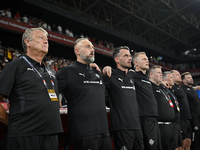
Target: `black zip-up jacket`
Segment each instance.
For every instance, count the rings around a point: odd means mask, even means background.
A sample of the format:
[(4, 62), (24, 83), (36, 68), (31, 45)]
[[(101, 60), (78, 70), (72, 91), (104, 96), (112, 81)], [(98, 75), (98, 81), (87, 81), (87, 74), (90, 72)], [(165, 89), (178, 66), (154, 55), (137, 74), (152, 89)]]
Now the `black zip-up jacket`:
[(191, 119), (192, 118), (191, 115), (189, 106), (187, 98), (187, 94), (185, 92), (179, 85), (175, 84), (174, 85), (172, 88), (172, 91), (175, 95), (176, 96), (179, 103), (180, 113), (180, 119), (183, 120)]
[(136, 97), (136, 93), (135, 89), (134, 80), (128, 77), (126, 73), (126, 72), (123, 71), (117, 68), (112, 74), (110, 78), (108, 76), (104, 76), (104, 81), (106, 88), (107, 91), (110, 98), (109, 101), (110, 106), (111, 122), (111, 131), (124, 130), (141, 129), (139, 116), (137, 102)]
[(200, 104), (199, 97), (196, 91), (191, 87), (184, 85), (182, 85), (183, 90), (186, 92), (188, 101), (189, 104), (192, 117), (200, 116)]
[(73, 141), (98, 138), (109, 136), (108, 123), (106, 110), (105, 103), (105, 87), (102, 81), (102, 77), (100, 73), (94, 69), (89, 67), (89, 66), (76, 61), (76, 62), (71, 65), (64, 67), (57, 73), (57, 77), (58, 85), (59, 92), (63, 92), (66, 99), (68, 103), (68, 121), (70, 134)]
[(173, 106), (170, 105), (171, 103), (170, 104), (171, 100), (170, 102), (171, 98), (167, 95), (169, 94), (159, 86), (153, 83), (152, 82), (152, 86), (155, 97), (157, 101), (158, 111), (158, 121), (165, 122), (171, 122), (175, 120), (175, 114)]
[(169, 95), (172, 102), (175, 114), (175, 120), (174, 118), (173, 122), (180, 123), (180, 109), (179, 104), (177, 98), (173, 92), (172, 89), (168, 88), (167, 88), (163, 85), (161, 83), (160, 87), (164, 90), (165, 90), (168, 95)]
[(153, 117), (158, 116), (157, 105), (157, 104), (153, 91), (151, 82), (148, 80), (146, 74), (143, 74), (141, 71), (137, 72), (129, 71), (128, 74), (130, 77), (134, 79), (135, 83), (136, 91), (136, 95), (138, 103), (138, 108), (140, 117), (151, 117), (149, 116)]

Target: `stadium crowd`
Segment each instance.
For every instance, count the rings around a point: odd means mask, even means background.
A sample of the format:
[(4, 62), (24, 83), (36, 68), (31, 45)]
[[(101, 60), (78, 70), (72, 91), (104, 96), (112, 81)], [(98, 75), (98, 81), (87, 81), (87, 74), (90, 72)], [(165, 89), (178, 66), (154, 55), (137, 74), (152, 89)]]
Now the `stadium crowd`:
[[(71, 29), (70, 29), (67, 27), (63, 27), (63, 25), (59, 24), (55, 24), (54, 22), (50, 22), (48, 23), (44, 20), (33, 16), (29, 16), (27, 13), (21, 12), (15, 10), (16, 13), (14, 13), (16, 15), (12, 15), (13, 13), (12, 13), (10, 8), (4, 9), (6, 8), (2, 8), (0, 11), (0, 16), (5, 17), (16, 20), (16, 21), (26, 23), (34, 27), (41, 27), (48, 31), (51, 31), (66, 35), (71, 37), (78, 38), (86, 38), (94, 44), (99, 45), (99, 46), (108, 48), (112, 50), (119, 46), (117, 43), (113, 43), (102, 39), (95, 36), (98, 36), (96, 35), (89, 35), (82, 33), (77, 33)], [(195, 68), (193, 69), (197, 68), (193, 65), (193, 67), (189, 67), (192, 65), (186, 64), (180, 64), (172, 65), (171, 63), (163, 61), (162, 56), (154, 57), (156, 56), (149, 56), (149, 57), (151, 61), (168, 67), (177, 69), (183, 71), (185, 71), (191, 68)], [(136, 52), (134, 49), (134, 53)]]

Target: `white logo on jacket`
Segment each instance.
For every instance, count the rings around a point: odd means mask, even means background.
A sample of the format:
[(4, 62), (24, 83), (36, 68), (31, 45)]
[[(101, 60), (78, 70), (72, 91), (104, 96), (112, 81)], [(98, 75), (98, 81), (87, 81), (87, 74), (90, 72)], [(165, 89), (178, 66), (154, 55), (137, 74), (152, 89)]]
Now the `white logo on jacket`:
[(161, 93), (160, 90), (156, 90), (156, 92)]
[(97, 74), (94, 75), (98, 78), (99, 78), (101, 77)]
[(79, 73), (79, 75), (85, 77), (85, 73)]
[(141, 80), (141, 81), (146, 83), (151, 84), (151, 82), (145, 80)]
[(27, 68), (27, 70), (35, 71), (34, 70), (33, 68)]
[(154, 140), (150, 139), (149, 142), (150, 145), (153, 145), (154, 144)]
[(123, 79), (119, 78), (117, 79), (122, 82), (123, 82)]
[(133, 80), (131, 79), (130, 78), (130, 83), (134, 84), (133, 83)]

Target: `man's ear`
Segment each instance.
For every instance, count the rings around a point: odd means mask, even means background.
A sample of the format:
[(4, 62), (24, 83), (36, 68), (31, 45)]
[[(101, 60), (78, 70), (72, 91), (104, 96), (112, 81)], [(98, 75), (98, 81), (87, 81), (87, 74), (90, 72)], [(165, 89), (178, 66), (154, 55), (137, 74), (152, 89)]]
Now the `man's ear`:
[(182, 83), (185, 83), (185, 80), (183, 78)]
[(30, 45), (30, 41), (27, 39), (24, 40), (24, 41), (27, 47), (31, 46)]
[(76, 48), (75, 51), (76, 55), (80, 55), (79, 49)]
[(115, 57), (115, 62), (118, 63), (119, 62), (119, 58), (117, 57)]
[(150, 72), (149, 77), (152, 77), (152, 73), (151, 74)]
[(136, 66), (137, 65), (137, 61), (133, 61), (133, 65)]

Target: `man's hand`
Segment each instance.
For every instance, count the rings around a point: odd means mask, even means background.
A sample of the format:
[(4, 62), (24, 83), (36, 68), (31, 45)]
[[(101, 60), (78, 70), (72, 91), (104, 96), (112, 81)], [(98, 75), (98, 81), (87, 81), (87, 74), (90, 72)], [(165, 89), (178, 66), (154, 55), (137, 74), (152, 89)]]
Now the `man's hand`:
[(194, 88), (194, 90), (198, 91), (196, 90), (200, 90), (200, 86), (196, 86), (192, 88)]
[(110, 77), (112, 73), (112, 68), (109, 66), (105, 66), (103, 69), (103, 74), (109, 76)]
[(96, 63), (90, 63), (90, 67), (95, 68), (96, 68), (97, 71), (101, 72), (100, 68), (99, 67)]
[(0, 102), (0, 122), (5, 123), (3, 124), (8, 125), (8, 121), (9, 115), (8, 114), (1, 104)]
[(161, 81), (161, 85), (162, 83), (166, 88), (170, 88), (169, 83), (166, 81)]
[[(5, 109), (4, 108), (0, 102), (0, 123), (1, 122), (7, 125), (8, 125), (8, 120), (9, 116)], [(4, 96), (0, 94), (0, 101), (4, 98)]]

